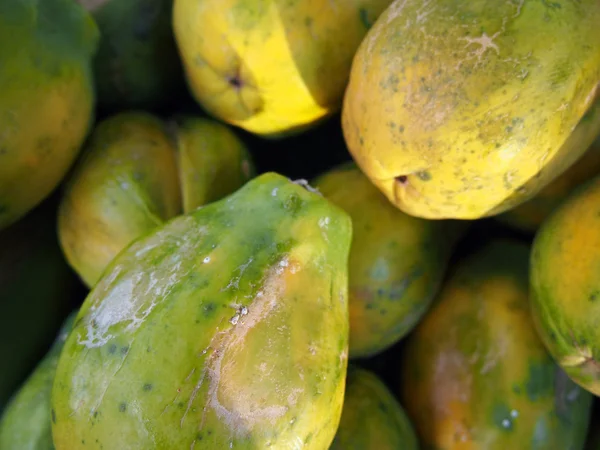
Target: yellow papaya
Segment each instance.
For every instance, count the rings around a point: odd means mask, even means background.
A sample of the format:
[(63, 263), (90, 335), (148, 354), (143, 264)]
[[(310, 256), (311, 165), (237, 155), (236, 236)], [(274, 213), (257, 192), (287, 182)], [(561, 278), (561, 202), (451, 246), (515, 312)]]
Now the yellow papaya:
[(0, 230), (18, 220), (47, 197), (59, 184), (76, 158), (93, 120), (95, 99), (91, 67), (98, 40), (98, 30), (93, 20), (81, 6), (70, 0), (21, 0), (0, 2), (0, 106)]
[(378, 19), (362, 42), (354, 58), (342, 113), (342, 126), (349, 149), (359, 166), (396, 206), (409, 214), (425, 218), (477, 219), (502, 213), (531, 198), (570, 165), (587, 148), (566, 148), (563, 144), (594, 101), (600, 78), (600, 3), (596, 0), (511, 1), (395, 0)]
[(333, 1), (311, 0), (175, 0), (173, 21), (174, 31), (189, 86), (195, 98), (206, 111), (218, 118), (257, 134), (274, 137), (297, 133), (340, 110), (354, 53), (371, 25), (392, 0), (355, 0)]
[(600, 395), (600, 331), (597, 325), (597, 318), (600, 313), (600, 285), (598, 277), (598, 269), (600, 262), (600, 231), (599, 224), (600, 186), (600, 175), (576, 189), (549, 217), (542, 225), (535, 236), (531, 260), (531, 276), (532, 310), (538, 332), (552, 355), (574, 381), (596, 395)]
[(329, 448), (338, 426), (343, 405), (348, 349), (347, 267), (352, 225), (346, 213), (319, 195), (273, 172), (252, 179), (232, 195), (172, 220), (135, 241), (112, 261), (107, 271), (86, 298), (60, 356), (52, 394), (53, 420), (52, 430), (56, 450), (103, 449), (154, 450), (191, 449), (274, 449), (299, 448), (317, 450)]
[(459, 264), (448, 280), (430, 311), (407, 340), (401, 366), (401, 401), (413, 423), (424, 447), (442, 450), (503, 450), (510, 449), (579, 450), (583, 448), (591, 410), (592, 396), (570, 380), (553, 360), (537, 334), (532, 320), (528, 295), (529, 280), (528, 275), (530, 247), (519, 242), (501, 239), (493, 241)]
[(579, 155), (579, 148), (587, 148), (586, 152), (565, 171), (544, 188), (532, 199), (496, 217), (496, 219), (514, 228), (532, 232), (536, 231), (550, 214), (568, 195), (574, 188), (597, 175), (600, 174), (600, 138), (593, 140), (600, 135), (600, 101), (596, 101), (594, 105), (584, 117), (564, 144), (565, 152), (570, 152), (574, 155)]
[(439, 289), (462, 224), (445, 221), (430, 221), (409, 216), (391, 205), (385, 197), (354, 164), (350, 163), (336, 168), (318, 177), (313, 184), (324, 196), (349, 214), (353, 222), (353, 233), (349, 264), (350, 358), (371, 356), (388, 348), (410, 332), (426, 312)]
[(387, 387), (374, 373), (351, 365), (348, 369), (343, 409), (339, 427), (334, 440), (329, 450), (418, 450), (418, 443), (414, 429), (404, 410)]
[(218, 199), (236, 190), (254, 174), (253, 167), (243, 143), (228, 127), (209, 119), (182, 117), (168, 125), (148, 113), (132, 111), (116, 114), (101, 122), (94, 131), (80, 161), (66, 184), (59, 211), (58, 228), (61, 245), (68, 261), (89, 288), (93, 286), (111, 260), (134, 239), (177, 215)]

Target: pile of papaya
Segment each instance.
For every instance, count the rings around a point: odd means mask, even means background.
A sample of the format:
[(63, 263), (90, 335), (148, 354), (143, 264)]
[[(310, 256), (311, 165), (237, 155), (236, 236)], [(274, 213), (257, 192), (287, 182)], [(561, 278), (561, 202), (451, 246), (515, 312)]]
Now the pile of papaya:
[(0, 360), (0, 450), (419, 450), (600, 450), (600, 2), (593, 0), (0, 0)]

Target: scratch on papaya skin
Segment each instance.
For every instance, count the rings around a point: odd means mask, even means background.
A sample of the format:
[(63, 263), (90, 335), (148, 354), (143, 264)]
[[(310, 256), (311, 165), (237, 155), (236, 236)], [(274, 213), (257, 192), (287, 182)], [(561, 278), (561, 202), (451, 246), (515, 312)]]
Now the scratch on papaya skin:
[(128, 357), (130, 353), (131, 347), (135, 340), (134, 338), (128, 347), (127, 346), (127, 350), (124, 355), (122, 360), (116, 369), (113, 373), (108, 380), (108, 382), (105, 387), (96, 404), (91, 410), (88, 419), (91, 422), (93, 419), (93, 412), (98, 411), (102, 403), (107, 392), (115, 378), (124, 366), (125, 362)]

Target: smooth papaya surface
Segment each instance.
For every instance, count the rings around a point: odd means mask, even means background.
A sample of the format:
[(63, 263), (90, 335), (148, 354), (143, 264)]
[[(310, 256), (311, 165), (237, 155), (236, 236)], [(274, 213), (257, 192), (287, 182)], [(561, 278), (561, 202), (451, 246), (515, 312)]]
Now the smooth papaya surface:
[(371, 25), (392, 0), (356, 0), (334, 1), (310, 0), (175, 0), (173, 21), (176, 40), (192, 94), (205, 110), (218, 118), (257, 134), (274, 137), (296, 133), (340, 110), (354, 53)]
[(441, 221), (430, 221), (410, 216), (395, 208), (355, 165), (351, 163), (336, 168), (318, 177), (313, 184), (325, 197), (343, 209), (351, 216), (353, 223), (353, 237), (349, 262), (350, 357), (361, 357), (373, 355), (386, 349), (407, 334), (424, 315), (438, 291), (454, 244), (459, 235), (456, 231), (458, 224)]
[(52, 347), (11, 400), (0, 419), (0, 448), (4, 450), (54, 450), (51, 429), (51, 394), (56, 368), (61, 351), (75, 319), (75, 313), (72, 313), (65, 321)]
[(98, 30), (91, 17), (81, 7), (71, 0), (21, 0), (0, 2), (0, 72), (0, 200), (0, 230), (18, 220), (50, 194), (62, 180), (75, 159), (91, 125), (95, 100), (91, 70), (92, 58), (97, 48)]
[(46, 201), (28, 213), (24, 218), (0, 232), (0, 359), (2, 363), (0, 373), (0, 412), (8, 400), (47, 351), (61, 324), (74, 303), (77, 286), (77, 280), (64, 259), (57, 241), (54, 227), (47, 225), (54, 223), (56, 210), (54, 204)]
[(53, 435), (57, 450), (126, 448), (147, 450), (180, 448), (235, 449), (291, 448), (324, 449), (332, 443), (341, 416), (348, 354), (347, 264), (351, 235), (351, 218), (321, 196), (277, 174), (268, 173), (254, 179), (231, 196), (174, 219), (131, 244), (112, 263), (83, 304), (73, 330), (66, 343), (59, 362), (52, 397), (54, 414)]
[(553, 360), (536, 333), (531, 316), (528, 295), (528, 272), (529, 246), (511, 240), (495, 240), (462, 262), (451, 276), (432, 308), (408, 339), (402, 362), (401, 401), (413, 423), (425, 449), (505, 450), (509, 448), (547, 450), (579, 450), (583, 448), (591, 410), (592, 396), (569, 379)]
[(600, 40), (600, 3), (596, 0), (516, 0), (512, 1), (394, 0), (369, 31), (356, 53), (344, 102), (342, 124), (349, 149), (359, 166), (396, 206), (412, 215), (432, 219), (448, 218), (473, 219), (499, 214), (529, 199), (568, 167), (586, 148), (571, 149), (562, 146), (594, 100), (600, 78), (600, 54), (597, 44)]
[(90, 288), (95, 284), (110, 261), (133, 240), (175, 216), (221, 198), (237, 189), (254, 175), (254, 168), (245, 146), (229, 127), (212, 120), (185, 116), (167, 125), (151, 114), (129, 110), (112, 116), (100, 123), (94, 131), (85, 152), (68, 181), (61, 203), (58, 224), (61, 245), (70, 264)]
[(539, 227), (551, 213), (576, 187), (600, 173), (600, 101), (596, 101), (594, 105), (582, 119), (563, 146), (571, 148), (570, 153), (578, 156), (580, 148), (587, 148), (586, 152), (564, 172), (541, 190), (534, 198), (505, 213), (495, 216), (498, 220), (515, 228), (527, 231), (536, 231)]
[(172, 0), (77, 0), (93, 15), (101, 34), (98, 51), (94, 59), (94, 71), (99, 107), (108, 110), (135, 108), (155, 108), (165, 105), (173, 95), (178, 94), (184, 85), (183, 72), (172, 30)]
[(600, 177), (596, 177), (575, 190), (544, 223), (536, 235), (531, 257), (531, 283), (533, 316), (539, 333), (550, 352), (573, 380), (596, 395), (600, 395), (600, 332), (597, 326), (596, 319), (600, 313), (598, 268), (600, 263), (600, 231), (599, 227)]
[(415, 432), (411, 423), (403, 409), (383, 382), (374, 374), (369, 371), (355, 367), (349, 367), (346, 383), (344, 406), (338, 431), (329, 450), (415, 450), (419, 448)]

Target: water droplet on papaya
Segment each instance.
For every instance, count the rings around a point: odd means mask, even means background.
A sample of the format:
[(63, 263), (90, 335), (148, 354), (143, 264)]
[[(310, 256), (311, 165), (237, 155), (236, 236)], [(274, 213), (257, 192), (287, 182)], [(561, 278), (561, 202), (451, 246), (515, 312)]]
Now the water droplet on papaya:
[(519, 414), (518, 411), (513, 409), (510, 414), (512, 418), (513, 417), (514, 418), (518, 417)]
[(208, 256), (203, 259), (203, 263), (206, 264), (210, 262), (210, 257)]
[(232, 325), (236, 325), (238, 323), (239, 319), (239, 315), (238, 314), (234, 315), (230, 320), (230, 322)]
[(510, 428), (511, 424), (510, 420), (506, 419), (505, 418), (502, 422), (502, 426), (505, 428)]

